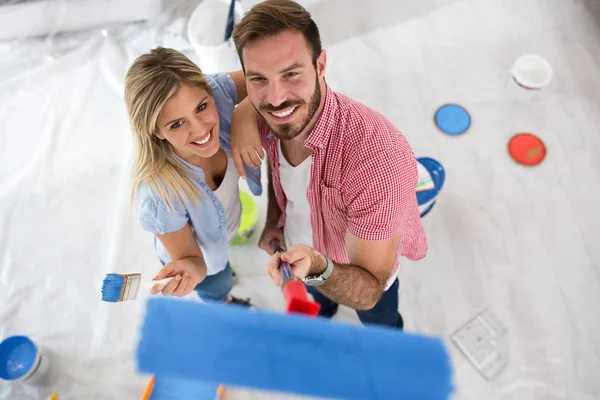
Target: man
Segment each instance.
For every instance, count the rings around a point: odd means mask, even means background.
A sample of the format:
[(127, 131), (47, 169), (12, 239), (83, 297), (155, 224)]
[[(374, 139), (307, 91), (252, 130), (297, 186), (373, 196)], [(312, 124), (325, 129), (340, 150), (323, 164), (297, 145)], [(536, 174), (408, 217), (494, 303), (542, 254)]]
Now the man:
[[(269, 161), (269, 200), (266, 224), (258, 246), (272, 254), (272, 240), (277, 239), (287, 251), (274, 254), (266, 266), (276, 284), (281, 285), (282, 279), (278, 267), (280, 259), (289, 262), (296, 276), (304, 280), (314, 297), (321, 305), (320, 316), (332, 317), (340, 304), (354, 308), (362, 322), (393, 326), (402, 329), (403, 321), (398, 311), (398, 256), (416, 260), (426, 256), (427, 244), (419, 215), (415, 193), (417, 170), (415, 157), (405, 138), (385, 117), (363, 105), (331, 90), (325, 82), (326, 52), (322, 50), (318, 28), (307, 11), (295, 2), (286, 0), (267, 0), (254, 6), (235, 27), (233, 37), (245, 73), (249, 100), (259, 114), (258, 130)], [(235, 137), (233, 154), (239, 170), (243, 175), (242, 160), (252, 166), (260, 165), (255, 152), (262, 153), (260, 144), (251, 145), (252, 138)], [(240, 110), (253, 108), (240, 104)]]

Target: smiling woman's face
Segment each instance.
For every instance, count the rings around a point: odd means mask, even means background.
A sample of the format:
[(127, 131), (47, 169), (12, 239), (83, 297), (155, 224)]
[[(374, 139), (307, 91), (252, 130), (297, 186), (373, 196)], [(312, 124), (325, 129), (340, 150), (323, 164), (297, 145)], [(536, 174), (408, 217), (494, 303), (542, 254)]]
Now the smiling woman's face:
[(157, 121), (157, 137), (167, 141), (173, 146), (175, 153), (185, 160), (192, 163), (195, 157), (209, 158), (219, 150), (219, 119), (214, 99), (202, 88), (182, 84), (175, 94), (164, 105)]

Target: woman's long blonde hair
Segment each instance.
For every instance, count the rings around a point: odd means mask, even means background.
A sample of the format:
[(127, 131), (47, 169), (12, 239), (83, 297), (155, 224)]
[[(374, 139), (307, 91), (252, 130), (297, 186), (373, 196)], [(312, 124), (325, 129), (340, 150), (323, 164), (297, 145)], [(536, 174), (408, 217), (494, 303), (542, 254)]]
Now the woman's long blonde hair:
[(135, 158), (130, 179), (130, 197), (133, 203), (141, 187), (144, 183), (152, 193), (156, 193), (169, 209), (173, 209), (173, 199), (183, 204), (183, 199), (189, 199), (194, 203), (200, 201), (201, 194), (185, 174), (188, 169), (174, 157), (173, 148), (167, 140), (160, 140), (156, 135), (158, 129), (157, 120), (164, 105), (177, 91), (182, 84), (201, 87), (212, 97), (212, 91), (207, 79), (198, 66), (181, 53), (169, 48), (158, 47), (136, 59), (128, 71), (125, 80), (125, 101), (134, 137)]

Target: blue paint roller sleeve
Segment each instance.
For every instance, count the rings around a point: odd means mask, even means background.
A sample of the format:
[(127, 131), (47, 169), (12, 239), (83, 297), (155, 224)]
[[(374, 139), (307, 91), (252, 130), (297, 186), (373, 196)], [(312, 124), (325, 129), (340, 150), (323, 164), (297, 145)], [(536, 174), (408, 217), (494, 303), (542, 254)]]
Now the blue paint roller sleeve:
[(283, 314), (260, 310), (250, 310), (232, 305), (214, 306), (174, 299), (157, 298), (149, 301), (137, 354), (138, 368), (145, 373), (153, 373), (158, 376), (217, 382), (230, 385), (332, 398), (357, 399), (447, 399), (452, 392), (450, 360), (441, 339), (410, 334), (384, 327), (344, 324), (325, 319)]

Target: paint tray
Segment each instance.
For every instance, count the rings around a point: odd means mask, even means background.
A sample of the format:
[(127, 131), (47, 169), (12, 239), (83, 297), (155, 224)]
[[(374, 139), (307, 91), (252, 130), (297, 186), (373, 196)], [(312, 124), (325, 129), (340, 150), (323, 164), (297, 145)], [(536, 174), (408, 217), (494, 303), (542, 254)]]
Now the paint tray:
[(452, 338), (456, 345), (479, 372), (482, 376), (488, 380), (495, 378), (507, 365), (507, 330), (504, 324), (501, 323), (494, 314), (487, 310), (485, 310), (466, 323), (465, 325), (455, 332)]

